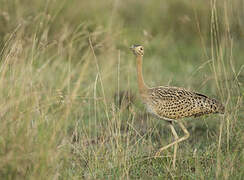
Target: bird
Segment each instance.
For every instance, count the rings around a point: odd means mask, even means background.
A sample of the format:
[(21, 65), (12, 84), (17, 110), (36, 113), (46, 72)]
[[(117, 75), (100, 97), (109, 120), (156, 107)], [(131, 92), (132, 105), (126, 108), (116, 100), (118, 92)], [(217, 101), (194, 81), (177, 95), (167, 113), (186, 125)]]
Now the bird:
[[(155, 157), (159, 157), (161, 152), (167, 149), (172, 146), (174, 146), (173, 164), (173, 168), (175, 168), (177, 149), (179, 143), (188, 139), (190, 135), (188, 131), (184, 125), (181, 120), (188, 117), (198, 117), (207, 114), (215, 113), (224, 114), (225, 108), (223, 104), (215, 99), (202, 94), (179, 87), (169, 86), (148, 87), (145, 83), (143, 77), (142, 68), (142, 64), (144, 53), (144, 47), (141, 45), (132, 45), (130, 48), (136, 57), (137, 76), (137, 80), (140, 97), (147, 110), (151, 114), (153, 114), (156, 118), (164, 120), (168, 122), (169, 126), (174, 137), (174, 141), (167, 145), (160, 148), (155, 155)], [(173, 121), (180, 126), (179, 127), (184, 131), (184, 136), (180, 138), (179, 137), (173, 125)]]

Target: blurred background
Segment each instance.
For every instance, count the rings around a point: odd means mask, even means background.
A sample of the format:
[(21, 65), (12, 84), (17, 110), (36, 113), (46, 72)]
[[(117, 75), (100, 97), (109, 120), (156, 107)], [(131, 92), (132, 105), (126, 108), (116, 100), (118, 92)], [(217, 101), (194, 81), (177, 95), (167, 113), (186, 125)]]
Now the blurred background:
[[(0, 0), (0, 117), (1, 121), (0, 132), (0, 176), (4, 179), (112, 179), (160, 178), (175, 179), (227, 179), (231, 178), (242, 179), (244, 170), (243, 102), (244, 90), (244, 59), (244, 2), (240, 0), (229, 1), (205, 0), (194, 1), (184, 0), (165, 1), (111, 0), (102, 1), (48, 0), (29, 1), (25, 0)], [(227, 110), (224, 117), (213, 115), (186, 120), (186, 125), (191, 135), (189, 139), (180, 145), (176, 171), (172, 167), (172, 150), (163, 153), (163, 158), (156, 159), (152, 158), (157, 150), (173, 140), (166, 124), (148, 115), (139, 99), (136, 79), (135, 58), (128, 48), (133, 44), (142, 44), (145, 48), (143, 67), (144, 79), (149, 86), (166, 85), (178, 86), (205, 94), (223, 102)]]

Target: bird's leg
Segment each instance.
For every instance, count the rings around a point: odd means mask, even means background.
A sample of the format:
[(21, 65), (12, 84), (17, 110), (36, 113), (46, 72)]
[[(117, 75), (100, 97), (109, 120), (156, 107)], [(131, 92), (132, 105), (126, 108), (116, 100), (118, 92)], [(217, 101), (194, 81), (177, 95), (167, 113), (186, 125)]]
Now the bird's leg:
[[(176, 156), (177, 152), (178, 145), (177, 142), (174, 146), (174, 150), (173, 161), (173, 168), (175, 169)], [(175, 141), (177, 141), (179, 138), (172, 124), (169, 125), (174, 136)]]
[[(169, 126), (171, 130), (173, 135), (174, 135), (174, 139), (175, 141), (179, 139), (178, 135), (177, 134), (173, 125), (172, 126), (172, 122), (170, 122)], [(174, 146), (174, 150), (173, 161), (173, 168), (175, 169), (176, 156), (177, 152), (178, 145), (177, 142)], [(157, 155), (158, 157), (161, 151), (159, 150), (156, 154), (155, 156), (157, 157)]]
[(174, 145), (179, 143), (180, 142), (184, 141), (185, 140), (189, 137), (190, 134), (189, 133), (183, 124), (183, 123), (178, 121), (179, 124), (181, 128), (185, 134), (185, 136), (184, 136), (179, 139), (178, 139), (171, 143), (159, 149), (159, 150), (156, 154), (155, 156), (158, 157), (162, 151)]

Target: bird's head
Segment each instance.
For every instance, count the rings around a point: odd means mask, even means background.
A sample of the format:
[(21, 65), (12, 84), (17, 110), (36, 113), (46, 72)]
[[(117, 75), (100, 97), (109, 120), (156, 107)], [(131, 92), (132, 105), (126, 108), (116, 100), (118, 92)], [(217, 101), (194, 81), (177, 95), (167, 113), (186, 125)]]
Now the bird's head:
[(132, 45), (130, 48), (136, 56), (143, 56), (144, 54), (144, 47), (140, 45)]

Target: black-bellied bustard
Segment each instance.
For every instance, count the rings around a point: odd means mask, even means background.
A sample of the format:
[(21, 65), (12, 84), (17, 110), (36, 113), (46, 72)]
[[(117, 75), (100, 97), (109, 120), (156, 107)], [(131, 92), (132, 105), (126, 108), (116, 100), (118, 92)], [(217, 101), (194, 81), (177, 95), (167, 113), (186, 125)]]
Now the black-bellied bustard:
[[(158, 157), (160, 152), (174, 145), (173, 167), (175, 168), (176, 155), (177, 149), (177, 144), (185, 140), (189, 137), (189, 133), (183, 124), (179, 119), (186, 117), (195, 117), (200, 116), (205, 114), (216, 113), (224, 114), (224, 107), (221, 103), (214, 99), (198, 93), (186, 90), (186, 89), (175, 87), (162, 86), (150, 88), (144, 83), (142, 72), (142, 59), (144, 54), (144, 50), (143, 46), (139, 45), (133, 45), (131, 48), (133, 52), (136, 56), (137, 66), (137, 77), (140, 96), (148, 111), (160, 119), (163, 119), (169, 122), (170, 128), (175, 138), (175, 141), (159, 149), (155, 156)], [(185, 134), (183, 137), (179, 138), (171, 122), (177, 122)]]

